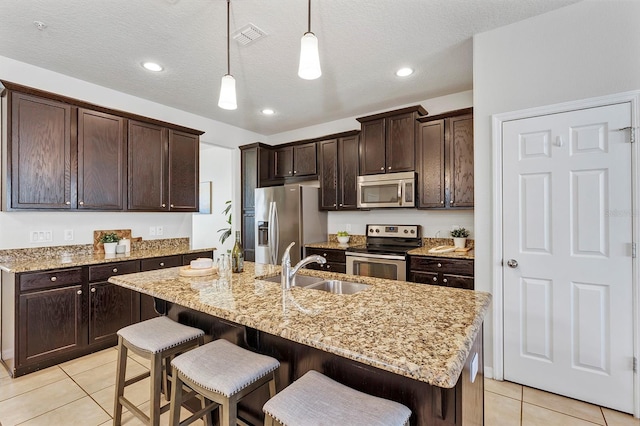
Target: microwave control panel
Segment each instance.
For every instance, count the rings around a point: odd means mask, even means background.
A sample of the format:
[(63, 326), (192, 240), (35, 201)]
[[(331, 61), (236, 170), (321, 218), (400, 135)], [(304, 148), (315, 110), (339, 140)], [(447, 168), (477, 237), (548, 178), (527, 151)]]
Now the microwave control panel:
[(376, 237), (392, 237), (415, 238), (420, 236), (419, 231), (419, 225), (367, 225), (367, 236)]

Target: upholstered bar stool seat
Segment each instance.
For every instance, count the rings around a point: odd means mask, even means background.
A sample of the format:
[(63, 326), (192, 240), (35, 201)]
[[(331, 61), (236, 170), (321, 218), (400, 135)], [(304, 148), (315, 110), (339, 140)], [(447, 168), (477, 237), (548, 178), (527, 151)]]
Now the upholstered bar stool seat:
[[(192, 350), (173, 359), (171, 363), (174, 371), (171, 400), (171, 425), (186, 425), (209, 413), (215, 408), (219, 409), (220, 424), (224, 426), (235, 426), (237, 422), (237, 403), (241, 398), (264, 385), (269, 385), (270, 398), (274, 396), (276, 391), (276, 372), (280, 364), (276, 359), (241, 348), (223, 339), (219, 339)], [(181, 404), (182, 394), (176, 391), (185, 385), (200, 395), (213, 402), (183, 422), (179, 422), (179, 408)]]
[(306, 426), (335, 425), (401, 426), (408, 425), (411, 412), (407, 407), (399, 403), (366, 394), (343, 385), (331, 379), (316, 371), (311, 370), (268, 401), (263, 408), (265, 415), (265, 425)]
[[(123, 406), (125, 407), (146, 424), (155, 426), (159, 425), (160, 414), (168, 410), (170, 405), (160, 406), (160, 396), (162, 392), (162, 380), (163, 370), (169, 369), (169, 362), (176, 355), (203, 344), (204, 332), (200, 329), (183, 325), (163, 316), (138, 323), (125, 327), (118, 331), (118, 358), (117, 367), (116, 390), (114, 405), (114, 425), (117, 426), (121, 424)], [(150, 395), (150, 412), (149, 417), (124, 396), (123, 388), (151, 376)], [(127, 356), (129, 350), (140, 356), (150, 360), (150, 371), (126, 380), (126, 372)], [(163, 369), (163, 361), (167, 368)]]

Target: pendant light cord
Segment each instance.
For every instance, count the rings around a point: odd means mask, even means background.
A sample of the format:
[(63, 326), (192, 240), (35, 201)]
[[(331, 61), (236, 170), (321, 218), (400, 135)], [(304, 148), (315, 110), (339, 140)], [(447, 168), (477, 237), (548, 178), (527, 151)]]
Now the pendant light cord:
[(230, 0), (227, 0), (227, 74), (230, 75), (230, 39), (230, 35), (229, 37), (230, 31)]
[(308, 32), (311, 32), (311, 0), (309, 0), (308, 3)]

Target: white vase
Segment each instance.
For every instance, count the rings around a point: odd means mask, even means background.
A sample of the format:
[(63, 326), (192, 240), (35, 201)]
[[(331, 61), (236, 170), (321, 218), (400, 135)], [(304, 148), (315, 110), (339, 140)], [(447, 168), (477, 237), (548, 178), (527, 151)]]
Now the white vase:
[(349, 242), (350, 236), (337, 236), (337, 239), (340, 244), (347, 244)]
[(110, 243), (103, 243), (104, 247), (104, 250), (105, 254), (115, 254), (116, 252), (116, 247), (118, 243), (117, 242), (114, 242)]
[(457, 248), (464, 248), (466, 245), (466, 238), (453, 238), (454, 242), (454, 246)]

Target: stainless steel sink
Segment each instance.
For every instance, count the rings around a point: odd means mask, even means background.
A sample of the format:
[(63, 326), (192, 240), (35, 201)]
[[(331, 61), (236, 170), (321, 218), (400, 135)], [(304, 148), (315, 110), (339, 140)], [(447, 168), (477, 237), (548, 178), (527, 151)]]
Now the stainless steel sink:
[[(320, 290), (336, 294), (353, 294), (370, 287), (370, 285), (338, 280), (328, 280), (318, 277), (302, 275), (295, 275), (294, 285), (300, 287), (308, 289)], [(261, 280), (278, 283), (281, 283), (281, 275), (276, 275), (276, 276), (265, 278), (261, 278)]]
[(337, 280), (325, 280), (311, 284), (307, 285), (304, 288), (324, 291), (336, 294), (353, 294), (361, 291), (366, 289), (370, 287), (370, 285), (345, 281)]
[[(303, 287), (323, 281), (323, 279), (318, 277), (309, 276), (303, 275), (296, 275), (293, 282), (295, 286)], [(277, 283), (281, 283), (281, 274), (275, 276), (267, 278), (261, 278), (261, 280)]]

